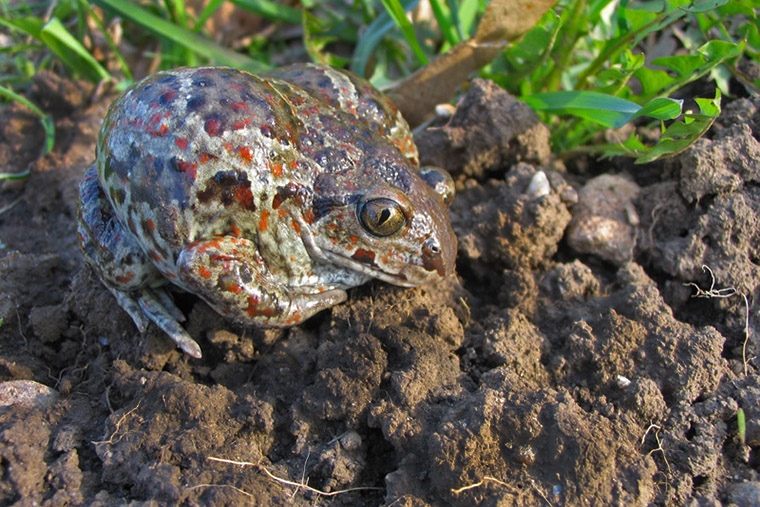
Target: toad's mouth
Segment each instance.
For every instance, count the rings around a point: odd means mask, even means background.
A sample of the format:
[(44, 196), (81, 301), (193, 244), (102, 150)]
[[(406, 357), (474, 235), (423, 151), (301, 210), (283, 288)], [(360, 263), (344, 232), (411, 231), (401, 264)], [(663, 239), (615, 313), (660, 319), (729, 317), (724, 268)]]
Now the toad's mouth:
[(403, 271), (399, 272), (392, 272), (384, 270), (374, 262), (374, 252), (358, 249), (351, 257), (327, 250), (323, 249), (320, 251), (324, 257), (328, 261), (381, 280), (398, 286), (409, 287), (416, 287), (418, 283), (411, 282)]

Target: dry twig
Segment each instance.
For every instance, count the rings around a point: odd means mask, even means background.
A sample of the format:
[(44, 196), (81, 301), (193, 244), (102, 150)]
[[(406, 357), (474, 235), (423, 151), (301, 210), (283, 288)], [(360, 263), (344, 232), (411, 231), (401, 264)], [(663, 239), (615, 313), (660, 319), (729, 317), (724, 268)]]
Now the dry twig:
[(745, 377), (749, 373), (748, 366), (747, 348), (749, 340), (749, 313), (750, 311), (748, 298), (746, 294), (738, 292), (735, 287), (730, 287), (719, 289), (715, 289), (716, 280), (713, 272), (710, 267), (706, 265), (702, 265), (702, 270), (709, 273), (711, 280), (711, 284), (708, 290), (702, 289), (694, 282), (683, 284), (686, 286), (690, 286), (695, 288), (697, 292), (691, 297), (706, 298), (728, 298), (737, 295), (743, 297), (745, 308), (745, 313), (744, 340), (742, 346), (742, 358)]
[(307, 485), (302, 478), (302, 482), (297, 482), (277, 477), (261, 464), (249, 462), (245, 462), (230, 460), (209, 456), (208, 460), (231, 464), (242, 466), (251, 466), (261, 471), (270, 478), (276, 482), (297, 488), (302, 488), (310, 492), (323, 496), (329, 497), (351, 492), (373, 490), (384, 490), (384, 488), (374, 487), (358, 487), (350, 488), (328, 492), (317, 489)]

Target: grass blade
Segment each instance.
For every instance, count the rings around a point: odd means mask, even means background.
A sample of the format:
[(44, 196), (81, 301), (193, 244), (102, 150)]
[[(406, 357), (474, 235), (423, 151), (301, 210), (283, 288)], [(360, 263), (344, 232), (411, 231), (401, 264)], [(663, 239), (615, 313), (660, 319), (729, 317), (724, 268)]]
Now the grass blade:
[(199, 32), (203, 27), (208, 19), (213, 16), (225, 0), (210, 0), (205, 6), (198, 17), (194, 26), (193, 31), (195, 33)]
[(428, 63), (428, 59), (423, 50), (416, 36), (413, 26), (407, 17), (404, 8), (398, 0), (381, 0), (386, 10), (391, 17), (400, 28), (403, 34), (420, 64), (424, 65)]
[(260, 72), (267, 70), (268, 66), (239, 53), (227, 49), (189, 30), (181, 28), (125, 0), (94, 0), (94, 3), (102, 7), (116, 12), (123, 17), (164, 38), (186, 47), (207, 58), (217, 63), (255, 72)]
[[(38, 116), (40, 117), (43, 128), (45, 132), (45, 142), (40, 156), (43, 156), (51, 151), (54, 145), (55, 137), (55, 128), (53, 119), (25, 97), (24, 97), (5, 87), (0, 86), (0, 95), (16, 101), (27, 107)], [(5, 177), (2, 179), (15, 179), (3, 173)]]
[(447, 13), (441, 0), (430, 0), (431, 7), (441, 32), (447, 43), (453, 46), (457, 44), (461, 41), (457, 33), (455, 24), (453, 21), (453, 15)]
[(231, 0), (234, 4), (244, 9), (267, 19), (298, 25), (302, 22), (300, 10), (294, 8), (286, 5), (271, 1), (263, 0)]
[[(387, 12), (384, 12), (374, 20), (360, 39), (353, 53), (351, 67), (354, 72), (361, 76), (365, 76), (367, 64), (375, 49), (387, 32), (394, 27), (394, 23), (390, 16)], [(404, 0), (403, 4), (405, 9), (413, 9), (420, 0)]]
[(96, 83), (103, 80), (107, 80), (111, 78), (110, 74), (95, 59), (82, 45), (75, 37), (71, 35), (57, 18), (53, 18), (40, 29), (40, 38), (61, 61), (85, 76), (91, 81)]
[(101, 20), (92, 9), (89, 3), (84, 0), (78, 0), (79, 5), (95, 22), (102, 35), (104, 36), (109, 47), (116, 58), (123, 73), (127, 80), (132, 81), (133, 77), (131, 70), (122, 55), (118, 47)]

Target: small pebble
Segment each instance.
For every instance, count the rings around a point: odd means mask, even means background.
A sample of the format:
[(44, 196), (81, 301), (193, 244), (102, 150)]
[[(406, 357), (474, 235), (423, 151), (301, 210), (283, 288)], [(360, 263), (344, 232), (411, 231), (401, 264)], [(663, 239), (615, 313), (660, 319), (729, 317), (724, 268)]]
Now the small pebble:
[(573, 218), (567, 230), (567, 242), (576, 252), (593, 254), (616, 265), (621, 266), (632, 259), (639, 218), (635, 208), (634, 202), (640, 190), (637, 184), (623, 177), (609, 174), (604, 174), (588, 181), (578, 194), (579, 202), (572, 208)]
[(47, 386), (31, 380), (15, 380), (0, 383), (0, 407), (16, 405), (21, 407), (46, 409), (53, 405), (56, 401), (58, 397), (58, 392)]
[(631, 380), (624, 376), (620, 375), (618, 375), (616, 379), (618, 387), (622, 389), (626, 388), (627, 387), (631, 384)]
[(538, 171), (532, 178), (528, 187), (525, 192), (530, 199), (536, 199), (548, 195), (551, 191), (551, 187), (548, 179), (544, 171)]

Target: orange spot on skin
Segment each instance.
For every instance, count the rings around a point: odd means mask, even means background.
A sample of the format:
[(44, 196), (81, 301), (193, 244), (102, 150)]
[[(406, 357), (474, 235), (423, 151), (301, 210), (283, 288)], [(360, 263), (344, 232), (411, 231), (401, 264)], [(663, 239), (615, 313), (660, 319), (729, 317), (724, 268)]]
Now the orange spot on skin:
[(195, 180), (197, 173), (197, 164), (179, 160), (177, 162), (177, 166), (179, 170), (187, 175), (190, 179)]
[(199, 272), (200, 276), (207, 279), (211, 278), (212, 274), (210, 270), (206, 267), (202, 266), (198, 269), (198, 274)]
[(229, 108), (233, 110), (233, 111), (246, 112), (248, 111), (248, 105), (244, 102), (238, 102), (230, 105)]
[(300, 234), (301, 230), (300, 226), (299, 225), (296, 221), (292, 221), (292, 226), (295, 231), (295, 232)]
[(238, 284), (234, 284), (227, 285), (226, 290), (235, 294), (239, 294), (243, 292), (243, 288)]
[(267, 227), (267, 223), (269, 215), (269, 210), (263, 210), (261, 214), (261, 217), (259, 225), (259, 230), (262, 232), (266, 231)]
[(154, 232), (155, 228), (155, 224), (153, 220), (151, 219), (147, 219), (146, 224), (147, 228), (151, 233)]
[(175, 143), (177, 147), (183, 150), (187, 149), (188, 141), (186, 138), (175, 138)]
[(350, 235), (350, 240), (352, 245), (355, 245), (357, 242), (357, 237), (352, 235), (351, 237)]
[[(241, 229), (240, 229), (233, 224), (231, 224), (230, 227), (230, 231), (233, 236), (239, 236), (241, 232)], [(234, 238), (230, 239), (233, 244), (237, 244), (238, 240)]]
[(254, 206), (254, 200), (252, 192), (250, 187), (241, 185), (236, 187), (234, 194), (235, 198), (244, 208), (248, 209), (252, 209)]
[(199, 162), (201, 163), (205, 163), (209, 161), (210, 160), (216, 159), (217, 157), (211, 154), (205, 152), (200, 155)]
[(282, 175), (282, 164), (279, 164), (279, 163), (272, 166), (271, 169), (272, 174), (276, 177), (278, 177)]
[(163, 260), (162, 258), (157, 251), (153, 250), (150, 250), (149, 253), (150, 257), (154, 259), (156, 262), (160, 262)]
[(245, 122), (242, 120), (237, 120), (233, 123), (232, 128), (234, 130), (240, 130), (244, 128), (245, 126)]
[(304, 219), (306, 223), (311, 224), (315, 223), (314, 222), (315, 218), (314, 212), (310, 209), (309, 208), (304, 215)]
[(257, 297), (253, 295), (249, 295), (248, 298), (248, 307), (246, 310), (249, 316), (253, 317), (257, 315), (258, 313), (257, 307), (258, 301), (258, 297)]
[(369, 250), (364, 250), (366, 249), (358, 248), (352, 256), (353, 259), (366, 264), (374, 264), (375, 253)]
[(240, 147), (239, 152), (240, 156), (247, 162), (251, 162), (253, 158), (253, 155), (249, 147)]
[(284, 218), (286, 215), (287, 214), (285, 209), (283, 208), (282, 208), (278, 210), (278, 215), (280, 218)]
[(222, 124), (218, 119), (214, 118), (210, 118), (204, 123), (204, 128), (207, 134), (211, 136), (219, 136), (223, 131)]
[(124, 275), (117, 276), (116, 279), (119, 283), (127, 283), (133, 279), (135, 275), (134, 272), (129, 272)]
[(166, 276), (171, 279), (177, 279), (177, 275), (171, 272), (166, 272), (165, 275)]

